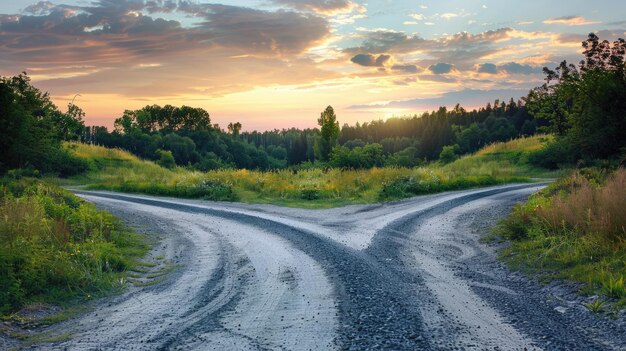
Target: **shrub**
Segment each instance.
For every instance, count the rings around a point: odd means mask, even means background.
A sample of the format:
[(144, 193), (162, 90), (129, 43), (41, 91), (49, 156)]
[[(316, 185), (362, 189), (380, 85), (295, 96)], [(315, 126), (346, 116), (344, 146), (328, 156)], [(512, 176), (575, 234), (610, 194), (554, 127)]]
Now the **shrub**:
[(167, 150), (157, 150), (158, 160), (157, 159), (157, 164), (164, 168), (173, 169), (176, 167), (176, 163), (173, 155), (171, 151)]
[(459, 158), (458, 154), (460, 151), (460, 147), (457, 144), (453, 145), (444, 146), (439, 156), (439, 160), (444, 164), (446, 164), (450, 163), (454, 161)]
[(530, 153), (528, 159), (530, 163), (536, 166), (548, 169), (559, 169), (562, 165), (575, 164), (578, 154), (571, 144), (564, 138), (559, 140), (547, 143), (542, 149)]

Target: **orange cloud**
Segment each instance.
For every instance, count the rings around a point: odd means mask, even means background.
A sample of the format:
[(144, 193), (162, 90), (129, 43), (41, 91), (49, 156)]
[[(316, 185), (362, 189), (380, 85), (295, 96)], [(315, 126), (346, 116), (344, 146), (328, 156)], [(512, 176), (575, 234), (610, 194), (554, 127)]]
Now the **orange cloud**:
[(601, 22), (592, 21), (588, 20), (581, 16), (566, 16), (562, 17), (548, 19), (543, 21), (543, 23), (548, 24), (563, 24), (573, 26), (587, 25), (600, 23)]

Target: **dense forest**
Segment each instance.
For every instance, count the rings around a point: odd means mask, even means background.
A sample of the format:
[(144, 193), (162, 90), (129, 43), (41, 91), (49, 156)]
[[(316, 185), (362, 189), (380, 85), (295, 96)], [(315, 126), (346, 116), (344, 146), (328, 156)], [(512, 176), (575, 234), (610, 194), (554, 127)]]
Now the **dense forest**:
[[(241, 132), (241, 123), (231, 123), (226, 131), (212, 124), (208, 112), (199, 108), (151, 105), (138, 110), (127, 111), (115, 121), (115, 130), (109, 133), (104, 127), (87, 128), (78, 137), (85, 142), (125, 149), (144, 158), (166, 163), (172, 156), (176, 164), (202, 170), (221, 168), (276, 169), (305, 163), (350, 168), (363, 168), (388, 165), (413, 166), (438, 158), (445, 145), (458, 144), (454, 151), (459, 154), (472, 152), (489, 143), (507, 140), (521, 136), (534, 134), (539, 126), (545, 125), (545, 119), (535, 119), (528, 111), (524, 102), (511, 99), (508, 103), (497, 101), (477, 110), (468, 111), (457, 105), (452, 111), (442, 107), (437, 111), (407, 118), (395, 118), (350, 126), (344, 125), (333, 139), (324, 138), (324, 123), (320, 122), (321, 129), (288, 129), (259, 132)], [(322, 114), (335, 114), (330, 106)]]
[(556, 141), (534, 157), (533, 162), (544, 167), (555, 168), (560, 164), (600, 158), (608, 159), (622, 153), (626, 138), (626, 90), (624, 60), (626, 44), (622, 38), (610, 44), (591, 33), (583, 44), (585, 59), (577, 66), (563, 62), (554, 70), (545, 68), (546, 82), (518, 101), (494, 101), (479, 109), (469, 111), (458, 105), (451, 109), (444, 108), (406, 118), (394, 118), (341, 127), (332, 107), (328, 106), (320, 115), (317, 129), (288, 129), (259, 132), (243, 132), (241, 123), (230, 123), (225, 130), (212, 122), (208, 112), (200, 108), (150, 105), (138, 110), (127, 110), (115, 122), (113, 132), (101, 127), (86, 127), (83, 121), (84, 113), (77, 105), (69, 104), (66, 112), (61, 112), (51, 101), (47, 94), (32, 86), (26, 73), (0, 79), (0, 120), (3, 126), (0, 137), (4, 152), (0, 158), (0, 170), (29, 169), (68, 175), (84, 171), (86, 166), (61, 147), (62, 141), (77, 141), (127, 150), (145, 159), (153, 160), (166, 167), (183, 166), (203, 171), (224, 168), (239, 168), (269, 170), (290, 167), (334, 167), (356, 169), (377, 166), (395, 166), (412, 167), (431, 161), (450, 162), (460, 155), (473, 152), (487, 144), (548, 131), (557, 136)]

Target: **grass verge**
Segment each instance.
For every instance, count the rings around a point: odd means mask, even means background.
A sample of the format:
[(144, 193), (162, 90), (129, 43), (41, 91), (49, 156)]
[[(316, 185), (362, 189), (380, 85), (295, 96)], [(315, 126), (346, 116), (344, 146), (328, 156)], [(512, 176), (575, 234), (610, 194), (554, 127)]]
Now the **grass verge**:
[[(530, 197), (528, 202), (516, 206), (510, 216), (501, 222), (495, 232), (513, 243), (502, 252), (502, 259), (515, 268), (537, 276), (543, 280), (564, 279), (584, 284), (581, 293), (602, 295), (618, 309), (626, 308), (626, 170), (619, 169), (611, 175), (592, 169), (577, 172), (552, 184), (542, 191)], [(604, 300), (588, 306), (588, 309), (598, 311), (605, 306)]]
[(24, 178), (16, 180), (5, 178), (0, 180), (0, 315), (7, 316), (27, 305), (40, 304), (53, 304), (67, 306), (69, 301), (88, 300), (122, 288), (125, 284), (126, 272), (134, 267), (149, 248), (138, 234), (125, 227), (113, 216), (104, 211), (97, 210), (94, 205), (85, 202), (63, 189), (34, 179)]

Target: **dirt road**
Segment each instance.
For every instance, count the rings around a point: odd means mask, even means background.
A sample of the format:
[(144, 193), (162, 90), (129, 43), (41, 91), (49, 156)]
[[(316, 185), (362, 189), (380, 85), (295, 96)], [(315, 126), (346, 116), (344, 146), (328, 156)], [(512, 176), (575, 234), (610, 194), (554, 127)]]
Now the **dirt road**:
[(80, 196), (115, 214), (142, 231), (159, 235), (162, 239), (151, 255), (171, 264), (174, 269), (160, 283), (131, 289), (123, 295), (108, 300), (87, 314), (53, 328), (71, 332), (72, 340), (48, 346), (53, 349), (146, 350), (162, 349), (287, 350), (353, 349), (428, 350), (524, 350), (602, 350), (625, 349), (626, 331), (623, 321), (611, 321), (597, 317), (584, 308), (577, 297), (552, 287), (542, 287), (517, 274), (511, 273), (495, 260), (494, 249), (479, 243), (480, 233), (542, 185), (519, 184), (417, 197), (392, 204), (362, 205), (323, 210), (290, 209), (273, 206), (172, 199), (101, 192), (77, 192)]

